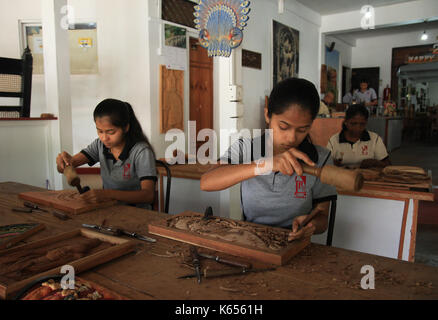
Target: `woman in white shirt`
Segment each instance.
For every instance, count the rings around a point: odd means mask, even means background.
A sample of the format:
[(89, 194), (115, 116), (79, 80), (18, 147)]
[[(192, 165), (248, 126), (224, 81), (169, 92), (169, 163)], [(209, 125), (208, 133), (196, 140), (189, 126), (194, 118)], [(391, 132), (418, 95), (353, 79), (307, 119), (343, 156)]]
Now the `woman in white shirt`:
[(373, 132), (366, 130), (367, 123), (369, 115), (368, 111), (364, 105), (359, 104), (351, 106), (347, 109), (342, 131), (331, 137), (328, 143), (327, 147), (332, 153), (335, 165), (353, 168), (359, 167), (363, 168), (376, 167), (383, 167), (391, 164), (386, 148), (380, 136)]

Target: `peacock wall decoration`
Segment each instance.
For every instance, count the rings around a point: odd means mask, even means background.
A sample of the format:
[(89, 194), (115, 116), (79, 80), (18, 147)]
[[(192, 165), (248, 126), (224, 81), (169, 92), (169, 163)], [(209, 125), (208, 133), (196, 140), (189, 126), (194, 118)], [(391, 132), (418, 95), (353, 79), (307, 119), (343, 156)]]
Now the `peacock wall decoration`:
[(198, 0), (196, 5), (194, 14), (196, 27), (199, 31), (199, 39), (200, 45), (208, 50), (208, 56), (219, 56), (230, 57), (232, 49), (236, 48), (242, 43), (243, 37), (243, 30), (247, 24), (249, 17), (250, 7), (250, 1), (240, 0)]

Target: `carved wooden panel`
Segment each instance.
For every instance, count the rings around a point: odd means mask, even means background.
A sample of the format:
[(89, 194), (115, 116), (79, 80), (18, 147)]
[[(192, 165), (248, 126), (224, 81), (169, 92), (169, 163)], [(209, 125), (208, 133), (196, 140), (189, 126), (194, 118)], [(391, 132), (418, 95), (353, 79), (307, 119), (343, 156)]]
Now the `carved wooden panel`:
[(149, 233), (198, 246), (248, 259), (276, 265), (285, 265), (289, 260), (300, 252), (310, 244), (310, 238), (303, 239), (290, 242), (287, 241), (289, 230), (280, 228), (276, 228), (252, 223), (217, 217), (212, 217), (206, 221), (202, 219), (203, 215), (191, 211), (187, 211), (178, 215), (175, 215), (170, 218), (152, 222), (148, 226)]
[(161, 65), (160, 70), (160, 133), (165, 133), (172, 129), (177, 129), (184, 130), (184, 71), (167, 69), (165, 65)]

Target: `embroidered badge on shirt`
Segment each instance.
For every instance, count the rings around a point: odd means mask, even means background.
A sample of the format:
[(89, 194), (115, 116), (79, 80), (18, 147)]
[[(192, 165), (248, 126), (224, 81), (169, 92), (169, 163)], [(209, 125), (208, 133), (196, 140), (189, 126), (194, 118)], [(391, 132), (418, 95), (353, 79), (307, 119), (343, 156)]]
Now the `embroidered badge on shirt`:
[(129, 164), (124, 165), (123, 178), (126, 179), (130, 179), (131, 177), (130, 168), (131, 170), (131, 164), (127, 163)]
[(368, 155), (368, 146), (366, 145), (364, 146), (362, 146), (362, 155)]
[(301, 176), (303, 177), (297, 176), (295, 180), (296, 181), (296, 185), (295, 198), (307, 199), (306, 184), (306, 176)]

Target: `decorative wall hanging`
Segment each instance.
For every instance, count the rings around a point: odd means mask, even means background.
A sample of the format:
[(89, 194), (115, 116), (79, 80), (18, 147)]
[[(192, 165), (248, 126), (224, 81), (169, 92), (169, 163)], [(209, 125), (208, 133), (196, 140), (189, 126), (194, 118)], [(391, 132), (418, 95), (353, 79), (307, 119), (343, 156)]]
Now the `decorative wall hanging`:
[(273, 21), (273, 58), (274, 56), (273, 83), (274, 87), (278, 82), (291, 77), (298, 77), (299, 67), (299, 31), (275, 21)]
[(202, 47), (207, 48), (209, 56), (219, 56), (230, 57), (232, 49), (236, 48), (242, 43), (243, 37), (243, 30), (246, 25), (249, 18), (250, 6), (250, 1), (238, 0), (197, 0), (198, 4), (195, 8), (195, 20), (196, 28), (200, 31), (199, 36), (199, 41)]
[(325, 49), (326, 53), (325, 56), (325, 60), (327, 67), (327, 92), (331, 91), (335, 97), (335, 101), (338, 101), (339, 90), (338, 81), (339, 70), (340, 56), (338, 50), (330, 50), (330, 48), (326, 46)]
[(242, 66), (245, 67), (253, 68), (258, 69), (262, 69), (262, 57), (261, 53), (259, 53), (243, 49), (242, 52)]
[(160, 65), (160, 133), (165, 133), (172, 129), (177, 129), (184, 130), (184, 71), (167, 69), (165, 65)]

